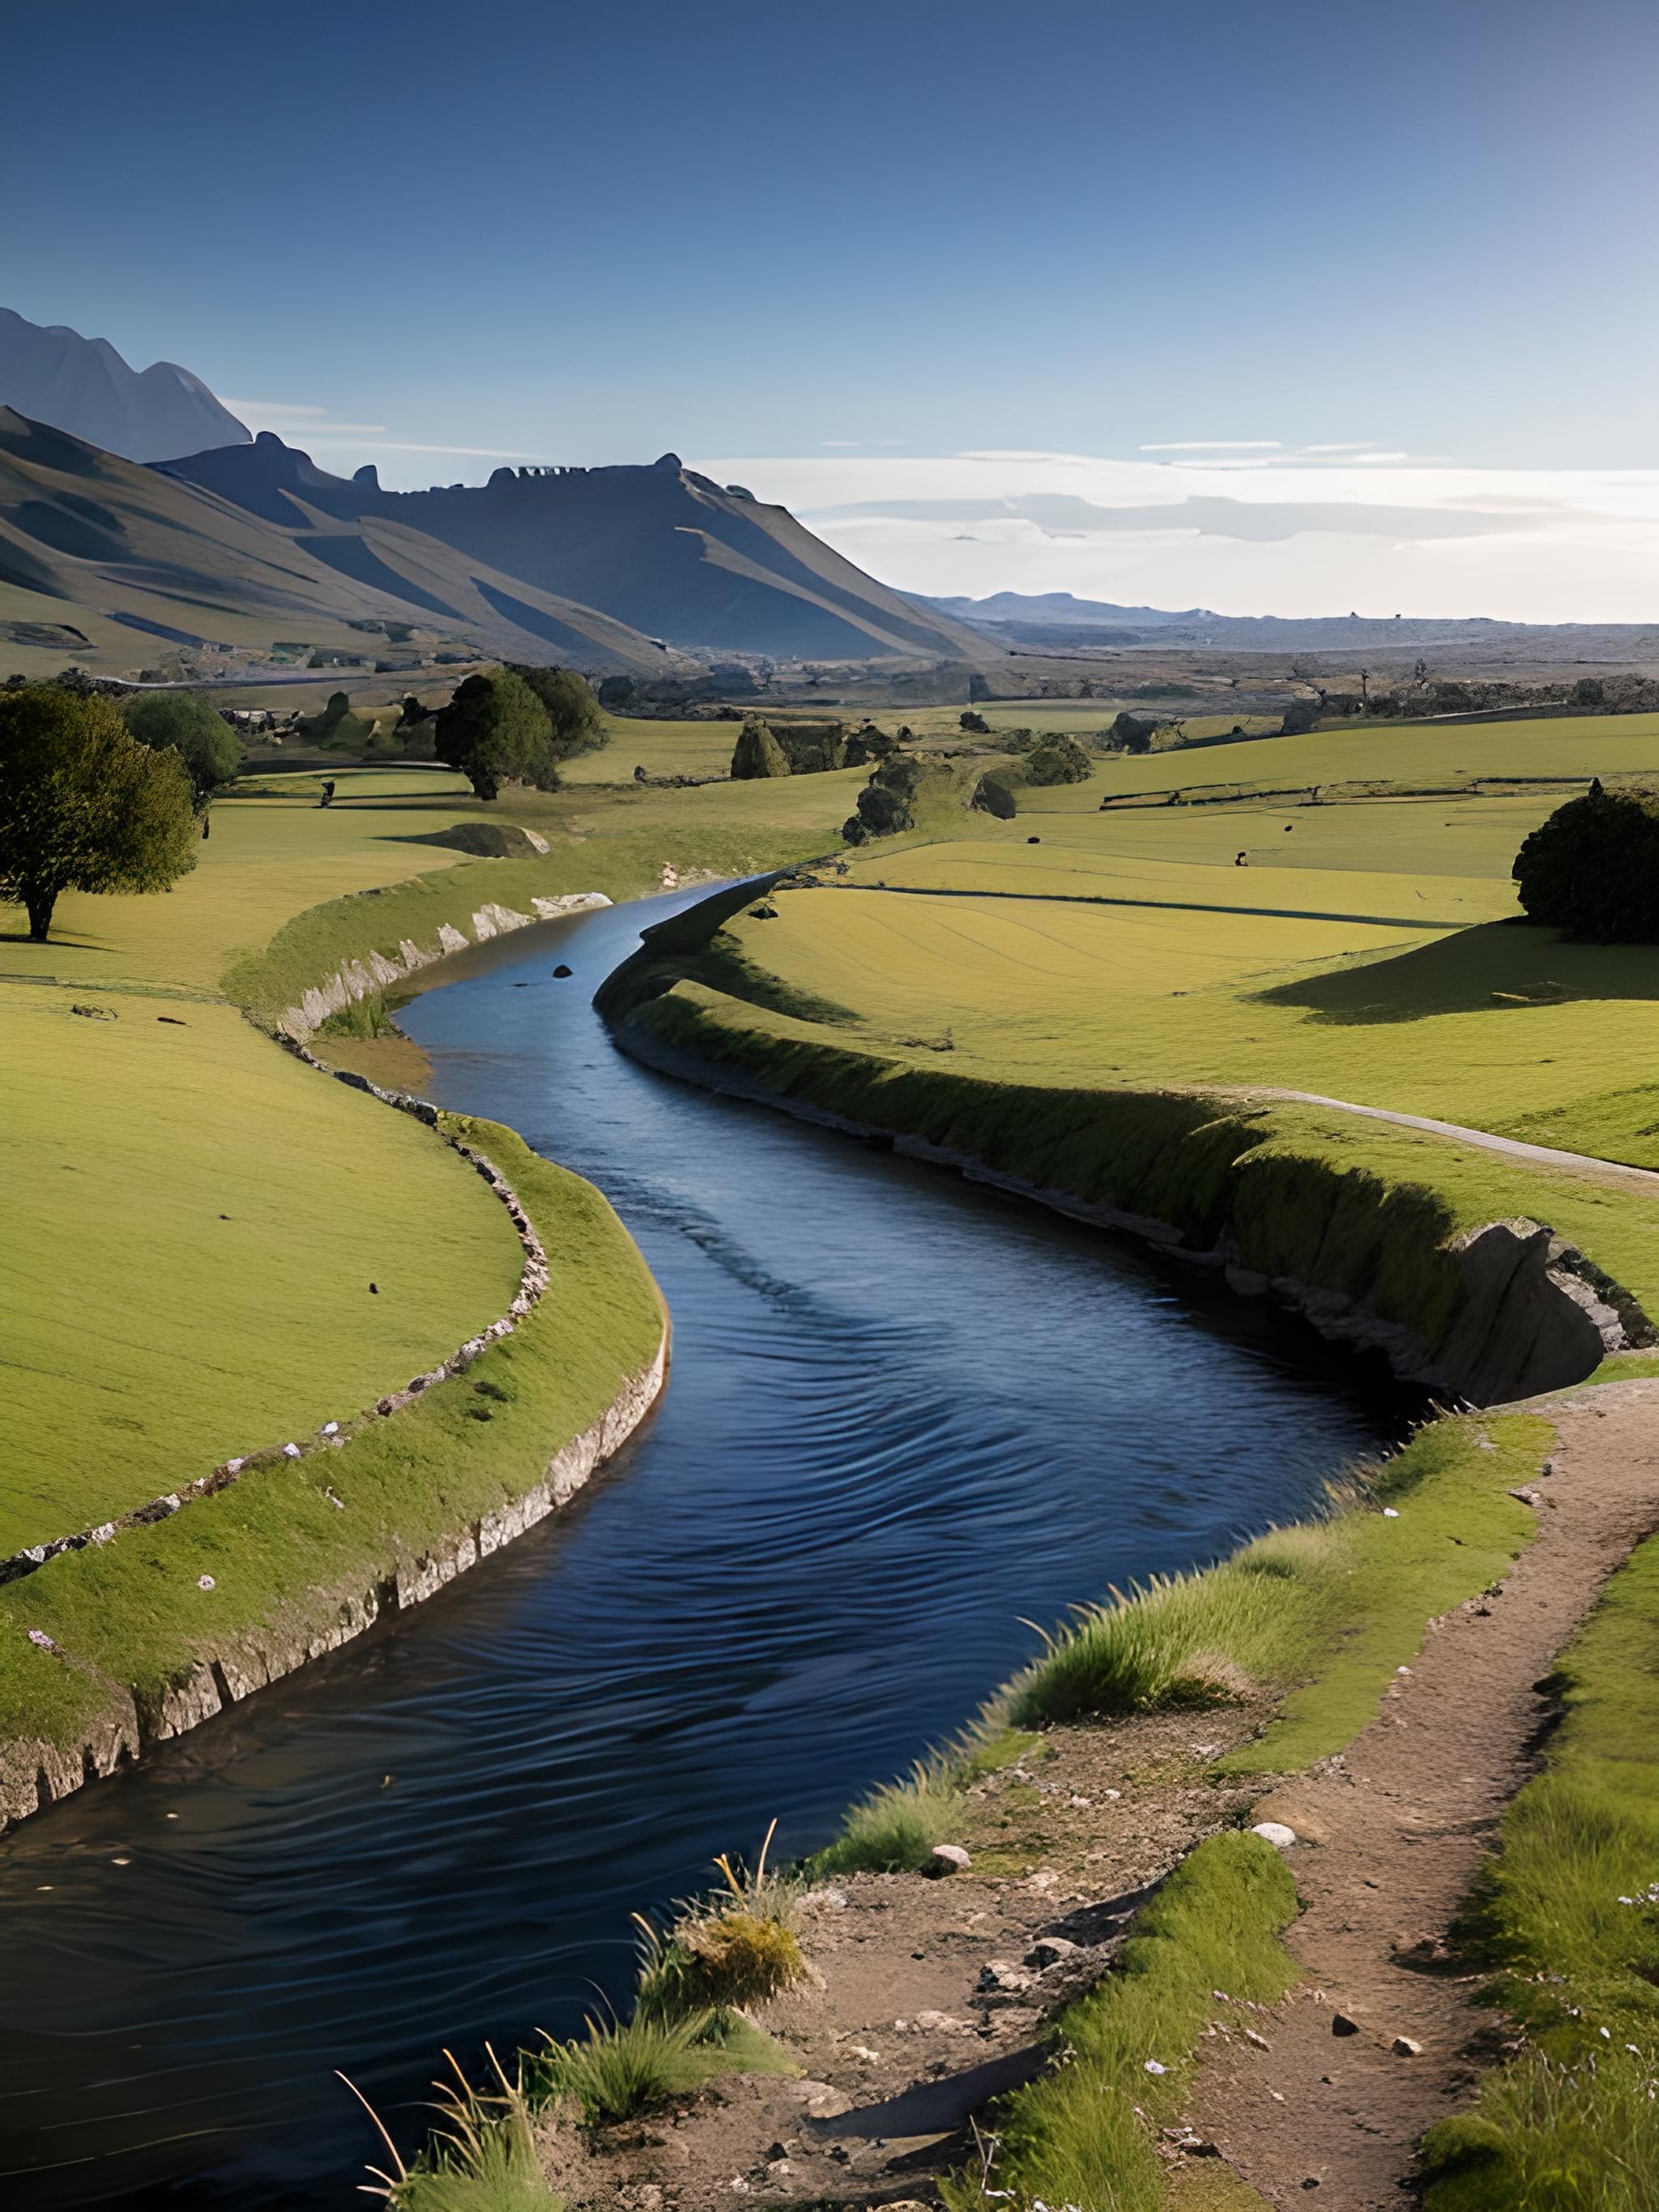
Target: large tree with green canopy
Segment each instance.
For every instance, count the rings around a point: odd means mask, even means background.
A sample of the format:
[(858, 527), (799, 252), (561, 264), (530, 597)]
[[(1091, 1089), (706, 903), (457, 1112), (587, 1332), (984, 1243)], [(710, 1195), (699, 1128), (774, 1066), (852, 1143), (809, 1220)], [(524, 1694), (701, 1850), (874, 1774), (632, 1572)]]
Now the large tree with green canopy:
[(549, 790), (557, 786), (552, 749), (552, 725), (546, 709), (523, 678), (507, 668), (466, 677), (435, 718), (435, 756), (468, 777), (478, 799), (494, 799), (502, 781), (526, 781)]
[(66, 889), (93, 892), (148, 892), (164, 890), (195, 865), (198, 845), (191, 781), (182, 757), (172, 748), (158, 751), (134, 738), (116, 707), (103, 697), (81, 697), (52, 686), (33, 686), (0, 696), (0, 894), (25, 906), (33, 941), (46, 941), (57, 898)]
[(535, 695), (547, 714), (551, 726), (550, 750), (555, 763), (600, 747), (609, 743), (609, 729), (591, 687), (579, 673), (561, 667), (507, 664), (507, 672), (518, 677)]
[(241, 764), (241, 749), (239, 740), (216, 708), (200, 695), (182, 691), (156, 691), (139, 694), (124, 703), (122, 711), (128, 730), (142, 743), (157, 750), (174, 749), (184, 761), (198, 806), (216, 788), (234, 778)]

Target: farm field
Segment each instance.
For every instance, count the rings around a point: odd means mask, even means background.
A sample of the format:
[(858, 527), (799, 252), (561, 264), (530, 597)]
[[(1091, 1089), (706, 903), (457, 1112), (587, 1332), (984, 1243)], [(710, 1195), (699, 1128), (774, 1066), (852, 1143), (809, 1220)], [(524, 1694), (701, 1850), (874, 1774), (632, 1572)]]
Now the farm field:
[[(1561, 802), (1560, 792), (1276, 808), (1261, 804), (1109, 813), (1062, 811), (1081, 787), (1021, 793), (1015, 821), (974, 816), (859, 848), (815, 890), (781, 889), (763, 909), (740, 914), (674, 994), (714, 1041), (751, 1031), (761, 1058), (810, 1042), (945, 1080), (1115, 1091), (1297, 1092), (1432, 1119), (1639, 1167), (1659, 1169), (1659, 955), (1651, 947), (1585, 945), (1519, 921), (1510, 867), (1522, 838)], [(1659, 1294), (1659, 1194), (1301, 1104), (1273, 1106), (1273, 1126), (1328, 1160), (1434, 1188), (1464, 1224), (1525, 1213), (1583, 1237), (1612, 1272)], [(1566, 722), (1474, 732), (1498, 749), (1484, 772), (1542, 771)], [(1574, 741), (1611, 770), (1617, 746), (1628, 769), (1659, 755), (1659, 736), (1601, 725)], [(1273, 742), (1328, 749), (1341, 737)]]
[[(8, 1434), (21, 1443), (0, 1516), (0, 1553), (120, 1514), (234, 1454), (284, 1442), (404, 1383), (504, 1310), (514, 1294), (522, 1254), (501, 1209), (475, 1176), (414, 1122), (303, 1067), (251, 1027), (240, 1007), (270, 1013), (372, 939), (374, 926), (328, 902), (422, 878), (387, 900), (410, 904), (418, 937), (494, 898), (527, 908), (532, 894), (599, 888), (620, 899), (655, 887), (664, 862), (736, 872), (823, 850), (851, 800), (830, 780), (674, 793), (522, 793), (484, 807), (447, 771), (338, 771), (339, 799), (323, 810), (316, 776), (256, 776), (246, 796), (217, 799), (197, 869), (160, 897), (63, 896), (47, 945), (30, 945), (15, 921), (0, 943), (0, 1015), (11, 1042), (7, 1143), (12, 1165), (0, 1238), (0, 1328), (8, 1346)], [(477, 860), (429, 839), (471, 817), (538, 823), (554, 849), (535, 861)], [(267, 950), (304, 914), (314, 922), (287, 963)]]

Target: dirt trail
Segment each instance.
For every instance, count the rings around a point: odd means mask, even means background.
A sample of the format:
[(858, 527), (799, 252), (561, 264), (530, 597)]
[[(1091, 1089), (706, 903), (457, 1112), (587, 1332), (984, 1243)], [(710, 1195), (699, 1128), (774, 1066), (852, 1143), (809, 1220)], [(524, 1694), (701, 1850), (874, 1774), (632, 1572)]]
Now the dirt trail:
[(1531, 1164), (1585, 1174), (1649, 1194), (1659, 1190), (1659, 1171), (1536, 1144), (1431, 1118), (1288, 1089), (1250, 1086), (1234, 1093), (1241, 1097), (1308, 1103), (1446, 1137)]
[[(1349, 2212), (1396, 2206), (1425, 2127), (1468, 2100), (1476, 2075), (1470, 2045), (1492, 2016), (1468, 2008), (1478, 1982), (1436, 1969), (1443, 1938), (1496, 1833), (1505, 1804), (1537, 1765), (1537, 1735), (1547, 1709), (1534, 1688), (1589, 1610), (1605, 1578), (1659, 1522), (1659, 1379), (1601, 1386), (1544, 1408), (1559, 1422), (1559, 1444), (1541, 1482), (1540, 1532), (1494, 1595), (1431, 1624), (1421, 1655), (1345, 1756), (1264, 1801), (1257, 1817), (1283, 1820), (1307, 1840), (1288, 1854), (1306, 1909), (1288, 1938), (1309, 1978), (1272, 2016), (1251, 2021), (1270, 2048), (1218, 2033), (1200, 2074), (1191, 2121), (1246, 2182), (1273, 2204), (1288, 2204), (1317, 2185), (1321, 2205)], [(1420, 2056), (1395, 2053), (1396, 2036), (1421, 2045)], [(1358, 2033), (1333, 2033), (1338, 2012), (1357, 2023)]]

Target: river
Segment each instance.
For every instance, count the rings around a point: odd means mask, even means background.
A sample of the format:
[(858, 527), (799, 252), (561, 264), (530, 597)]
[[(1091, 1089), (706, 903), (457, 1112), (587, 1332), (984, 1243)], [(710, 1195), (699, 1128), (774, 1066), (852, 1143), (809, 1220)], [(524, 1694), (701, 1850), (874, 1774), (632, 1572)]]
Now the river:
[(1385, 1383), (1327, 1355), (1297, 1323), (1217, 1294), (1076, 1224), (928, 1168), (644, 1070), (615, 1050), (589, 1003), (597, 982), (681, 896), (541, 927), (469, 954), (403, 1018), (433, 1059), (441, 1102), (502, 1120), (605, 1189), (643, 1249), (675, 1316), (673, 1377), (657, 1415), (573, 1506), (414, 1613), (19, 1828), (0, 1849), (0, 2192), (10, 2212), (117, 2203), (139, 2208), (348, 2206), (374, 2142), (334, 2068), (357, 2081), (409, 2146), (439, 2054), (573, 2030), (598, 1993), (623, 1996), (631, 1969), (629, 1914), (700, 1886), (716, 1850), (753, 1850), (775, 1814), (786, 1854), (825, 1840), (847, 1801), (956, 1728), (1035, 1644), (1020, 1617), (1052, 1620), (1110, 1583), (1211, 1559), (1246, 1532), (1304, 1509), (1334, 1469), (1397, 1431), (1403, 1408)]

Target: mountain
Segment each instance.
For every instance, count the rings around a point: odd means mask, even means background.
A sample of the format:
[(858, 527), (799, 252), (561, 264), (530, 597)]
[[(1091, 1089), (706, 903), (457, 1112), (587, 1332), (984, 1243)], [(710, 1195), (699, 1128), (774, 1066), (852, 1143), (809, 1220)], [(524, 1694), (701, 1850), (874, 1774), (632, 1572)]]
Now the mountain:
[(129, 461), (58, 429), (0, 407), (0, 641), (120, 671), (145, 658), (145, 639), (262, 659), (280, 644), (289, 660), (314, 650), (369, 653), (397, 637), (474, 655), (539, 662), (555, 659), (589, 671), (661, 673), (690, 665), (613, 617), (498, 571), (400, 522), (306, 515), (296, 507), (287, 522), (273, 520), (167, 473)]
[(87, 339), (68, 326), (40, 326), (10, 310), (0, 308), (0, 404), (136, 462), (161, 461), (200, 450), (204, 445), (249, 441), (250, 433), (198, 378), (176, 364), (162, 362), (137, 372), (104, 339)]
[(1217, 619), (1200, 608), (1176, 613), (1146, 606), (1130, 606), (1079, 599), (1066, 592), (1029, 594), (1004, 591), (978, 600), (965, 597), (932, 598), (921, 602), (969, 623), (1035, 623), (1052, 626), (1077, 626), (1092, 628), (1104, 623), (1147, 628)]
[[(740, 486), (721, 487), (666, 454), (651, 466), (495, 470), (487, 484), (399, 493), (382, 490), (372, 466), (348, 479), (331, 475), (269, 432), (251, 443), (224, 446), (166, 464), (167, 476), (208, 490), (277, 526), (302, 530), (349, 524), (367, 532), (412, 530), (537, 591), (603, 609), (617, 621), (674, 647), (770, 655), (781, 659), (986, 659), (987, 641), (953, 617), (881, 585), (823, 544), (784, 508), (761, 503)], [(497, 597), (491, 603), (516, 621), (521, 611)]]

